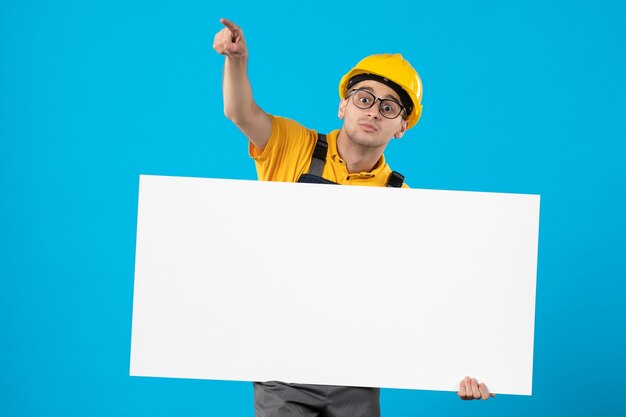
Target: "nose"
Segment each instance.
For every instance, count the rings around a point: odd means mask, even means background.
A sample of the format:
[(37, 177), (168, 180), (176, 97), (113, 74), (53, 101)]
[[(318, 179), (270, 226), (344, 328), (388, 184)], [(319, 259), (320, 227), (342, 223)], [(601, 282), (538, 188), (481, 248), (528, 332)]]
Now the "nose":
[(380, 106), (379, 100), (380, 99), (376, 98), (372, 106), (366, 110), (368, 114), (368, 116), (377, 119), (380, 117), (379, 104)]

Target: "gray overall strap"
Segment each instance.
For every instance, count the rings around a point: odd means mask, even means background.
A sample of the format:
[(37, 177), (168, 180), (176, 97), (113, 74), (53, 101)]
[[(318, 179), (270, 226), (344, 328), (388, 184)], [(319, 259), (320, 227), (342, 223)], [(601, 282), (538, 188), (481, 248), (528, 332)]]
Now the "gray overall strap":
[(321, 178), (326, 160), (328, 149), (328, 145), (326, 135), (318, 133), (318, 138), (315, 147), (310, 167), (308, 174), (317, 176)]
[[(302, 176), (299, 182), (310, 182), (312, 176), (318, 177), (322, 180), (322, 175), (326, 160), (328, 151), (328, 143), (325, 134), (318, 133), (318, 138), (315, 146), (311, 163), (308, 173)], [(403, 185), (405, 177), (401, 174), (393, 170), (390, 175), (386, 186), (389, 187), (399, 188)], [(330, 182), (327, 179), (323, 181)]]
[(405, 177), (401, 174), (393, 170), (388, 179), (387, 187), (401, 188), (404, 182)]

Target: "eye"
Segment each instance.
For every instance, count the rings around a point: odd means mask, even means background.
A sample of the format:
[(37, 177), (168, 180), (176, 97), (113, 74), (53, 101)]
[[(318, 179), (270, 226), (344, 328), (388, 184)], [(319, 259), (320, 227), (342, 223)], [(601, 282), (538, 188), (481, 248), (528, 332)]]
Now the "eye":
[(394, 117), (398, 114), (399, 114), (401, 110), (401, 106), (396, 102), (392, 100), (383, 100), (381, 103), (380, 109), (381, 113), (387, 116)]

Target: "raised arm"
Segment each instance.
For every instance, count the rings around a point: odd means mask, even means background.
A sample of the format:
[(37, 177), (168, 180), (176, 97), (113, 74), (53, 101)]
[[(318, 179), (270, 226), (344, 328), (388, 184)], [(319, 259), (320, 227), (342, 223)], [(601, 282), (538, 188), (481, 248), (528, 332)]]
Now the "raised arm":
[(215, 35), (213, 47), (217, 53), (225, 56), (223, 79), (224, 112), (227, 118), (233, 122), (258, 149), (263, 150), (271, 134), (272, 126), (270, 118), (256, 103), (253, 98), (251, 86), (247, 73), (248, 52), (243, 32), (240, 27), (226, 19), (222, 18), (219, 22), (226, 26)]

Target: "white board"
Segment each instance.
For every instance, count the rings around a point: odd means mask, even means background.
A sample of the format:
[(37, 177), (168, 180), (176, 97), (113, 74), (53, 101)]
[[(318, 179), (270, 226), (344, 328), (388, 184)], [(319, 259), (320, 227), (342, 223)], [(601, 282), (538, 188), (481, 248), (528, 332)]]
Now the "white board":
[(539, 196), (533, 195), (344, 186), (150, 176), (140, 176), (130, 375), (244, 381), (276, 380), (302, 383), (457, 391), (459, 381), (468, 374), (486, 383), (492, 392), (531, 395), (532, 386), (533, 342), (539, 212)]

